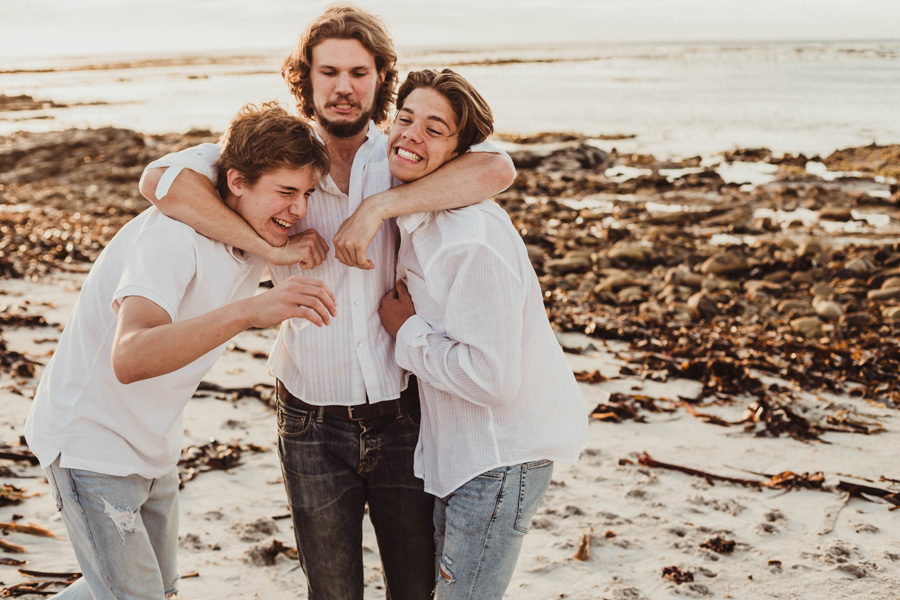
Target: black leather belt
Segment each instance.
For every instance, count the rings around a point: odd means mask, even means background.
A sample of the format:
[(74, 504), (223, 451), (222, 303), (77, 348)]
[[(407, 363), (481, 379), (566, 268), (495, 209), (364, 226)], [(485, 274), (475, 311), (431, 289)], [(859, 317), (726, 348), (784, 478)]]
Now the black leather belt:
[(368, 403), (350, 406), (342, 405), (314, 405), (305, 402), (290, 393), (281, 381), (277, 380), (277, 392), (279, 401), (296, 408), (318, 413), (319, 417), (325, 414), (338, 416), (355, 421), (394, 415), (399, 416), (404, 413), (418, 411), (420, 410), (420, 404), (417, 383), (415, 376), (410, 376), (408, 388), (401, 392), (400, 399), (384, 401), (372, 404)]

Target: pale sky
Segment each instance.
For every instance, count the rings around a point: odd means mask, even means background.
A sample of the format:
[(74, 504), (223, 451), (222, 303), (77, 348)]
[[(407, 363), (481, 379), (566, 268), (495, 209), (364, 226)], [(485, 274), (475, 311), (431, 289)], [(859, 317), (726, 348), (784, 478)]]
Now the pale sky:
[[(505, 44), (529, 45), (562, 42), (837, 40), (897, 39), (900, 20), (900, 0), (617, 0), (360, 0), (357, 4), (385, 18), (399, 46), (427, 45), (444, 47)], [(304, 26), (330, 2), (309, 0), (0, 0), (0, 56), (112, 54), (217, 50), (280, 50), (291, 46)]]

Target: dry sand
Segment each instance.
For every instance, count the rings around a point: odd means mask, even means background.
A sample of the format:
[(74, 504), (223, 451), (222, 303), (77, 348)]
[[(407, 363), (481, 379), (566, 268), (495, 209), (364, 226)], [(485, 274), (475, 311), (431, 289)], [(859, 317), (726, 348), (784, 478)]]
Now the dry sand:
[[(647, 422), (591, 422), (591, 442), (577, 465), (558, 465), (549, 491), (527, 537), (507, 598), (520, 600), (571, 599), (633, 600), (671, 598), (896, 599), (900, 585), (900, 540), (897, 514), (885, 500), (852, 498), (834, 488), (840, 479), (867, 478), (869, 485), (891, 489), (880, 477), (900, 479), (895, 454), (900, 440), (898, 414), (851, 397), (801, 394), (795, 407), (809, 416), (843, 406), (882, 424), (885, 432), (875, 435), (825, 433), (821, 442), (801, 442), (788, 437), (760, 439), (738, 427), (720, 427), (700, 421), (679, 408), (675, 412), (646, 414)], [(211, 396), (193, 400), (187, 407), (185, 445), (201, 445), (211, 440), (257, 444), (268, 451), (244, 454), (240, 465), (230, 470), (201, 473), (181, 493), (181, 573), (180, 594), (184, 599), (239, 598), (306, 598), (305, 579), (296, 561), (280, 553), (268, 567), (253, 552), (275, 540), (294, 546), (276, 451), (275, 412), (256, 399), (221, 400)], [(53, 273), (34, 283), (20, 279), (0, 280), (0, 304), (6, 312), (11, 305), (56, 324), (63, 324), (77, 297), (82, 274)], [(65, 531), (39, 467), (0, 461), (20, 477), (2, 479), (34, 495), (20, 504), (0, 508), (0, 521), (32, 522), (64, 537)], [(638, 465), (636, 455), (645, 451), (658, 460), (738, 478), (766, 479), (753, 473), (824, 472), (825, 490), (760, 490)], [(587, 414), (611, 392), (639, 393), (662, 399), (696, 395), (700, 384), (690, 381), (651, 382), (625, 377), (582, 386)], [(11, 532), (3, 538), (26, 547), (26, 553), (0, 556), (27, 560), (26, 568), (43, 571), (78, 570), (68, 541)], [(16, 447), (41, 369), (34, 378), (0, 377), (0, 399), (3, 403), (1, 443)], [(263, 360), (245, 352), (227, 351), (205, 380), (229, 388), (270, 382)], [(566, 346), (588, 346), (584, 355), (568, 355), (574, 370), (617, 375), (625, 348), (570, 334), (561, 339)], [(8, 348), (44, 362), (59, 335), (59, 326), (7, 329), (2, 332)], [(384, 599), (377, 547), (371, 527), (366, 520), (364, 542), (366, 599)], [(234, 341), (242, 349), (269, 351), (275, 330), (245, 332)], [(749, 401), (702, 409), (728, 420), (739, 420)], [(27, 580), (14, 566), (0, 566), (3, 588)], [(701, 546), (716, 536), (735, 543), (731, 553), (718, 553)], [(667, 566), (693, 575), (693, 581), (678, 583), (662, 574)], [(581, 543), (582, 561), (574, 558)]]

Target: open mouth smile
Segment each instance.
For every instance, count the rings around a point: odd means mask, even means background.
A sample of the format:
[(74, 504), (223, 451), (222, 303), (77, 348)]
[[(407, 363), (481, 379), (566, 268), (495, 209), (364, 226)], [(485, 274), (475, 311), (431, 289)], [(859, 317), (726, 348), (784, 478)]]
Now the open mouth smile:
[(402, 148), (395, 148), (395, 154), (401, 158), (410, 161), (414, 162), (418, 162), (422, 160), (422, 157), (412, 152)]
[(272, 221), (279, 227), (283, 229), (288, 230), (292, 227), (293, 224), (287, 221), (280, 219), (276, 218), (272, 218)]

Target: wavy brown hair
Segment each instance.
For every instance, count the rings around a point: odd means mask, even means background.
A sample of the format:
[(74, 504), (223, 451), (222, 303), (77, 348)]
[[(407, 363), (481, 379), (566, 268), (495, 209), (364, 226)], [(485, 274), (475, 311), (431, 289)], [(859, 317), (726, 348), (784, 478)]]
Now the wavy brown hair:
[(336, 4), (328, 7), (322, 15), (307, 27), (291, 54), (285, 58), (282, 67), (282, 75), (296, 100), (299, 113), (311, 119), (314, 115), (313, 95), (310, 75), (313, 47), (328, 39), (353, 39), (359, 41), (374, 58), (377, 71), (385, 74), (384, 82), (377, 91), (373, 107), (373, 120), (377, 123), (387, 120), (394, 97), (398, 76), (396, 65), (397, 57), (392, 40), (385, 24), (380, 18), (349, 4)]
[(317, 139), (310, 124), (305, 119), (289, 114), (278, 102), (269, 102), (258, 106), (251, 104), (245, 105), (232, 120), (220, 140), (221, 153), (216, 163), (218, 178), (216, 188), (222, 198), (228, 195), (227, 171), (232, 168), (240, 172), (243, 180), (250, 186), (254, 185), (260, 177), (270, 171), (281, 167), (302, 168), (311, 165), (319, 180), (330, 170), (330, 156), (324, 144)]
[(485, 100), (467, 80), (457, 73), (449, 69), (444, 69), (439, 72), (429, 69), (410, 72), (398, 90), (397, 99), (397, 111), (401, 109), (406, 99), (412, 91), (418, 88), (431, 88), (445, 97), (456, 114), (458, 122), (458, 141), (456, 149), (457, 154), (463, 153), (472, 145), (485, 141), (493, 132), (493, 118), (491, 109)]

